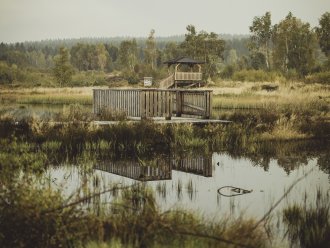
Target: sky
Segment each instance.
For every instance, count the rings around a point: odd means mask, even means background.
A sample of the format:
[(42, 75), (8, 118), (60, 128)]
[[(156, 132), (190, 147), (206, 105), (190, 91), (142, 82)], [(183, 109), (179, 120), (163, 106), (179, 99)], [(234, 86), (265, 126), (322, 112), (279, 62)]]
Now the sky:
[(203, 30), (210, 32), (232, 34), (248, 34), (250, 26), (254, 17), (264, 15), (267, 10), (271, 12), (273, 25), (284, 18), (290, 11), (304, 22), (309, 22), (313, 28), (318, 25), (318, 21), (322, 14), (330, 10), (330, 0), (198, 0), (87, 0), (0, 0), (0, 42), (6, 43), (52, 39), (95, 37), (110, 37), (123, 36), (146, 37), (152, 28), (156, 31), (155, 36), (167, 36), (185, 34), (187, 25), (191, 24), (195, 26), (197, 31)]

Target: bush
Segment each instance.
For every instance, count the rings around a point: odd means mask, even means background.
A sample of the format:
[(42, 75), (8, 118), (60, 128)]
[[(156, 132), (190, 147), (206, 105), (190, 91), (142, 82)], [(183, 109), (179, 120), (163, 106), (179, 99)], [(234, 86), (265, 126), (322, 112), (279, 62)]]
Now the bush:
[(326, 72), (321, 72), (312, 74), (306, 77), (305, 81), (308, 83), (317, 83), (326, 84), (330, 84), (330, 71), (324, 71)]
[(9, 67), (6, 63), (0, 63), (0, 84), (9, 84), (13, 83), (13, 82), (15, 78), (15, 73), (13, 69), (14, 68)]
[(261, 70), (242, 70), (240, 71), (234, 72), (232, 78), (234, 81), (238, 81), (245, 82), (245, 81), (250, 82), (268, 82), (275, 81), (278, 77), (279, 75), (275, 72), (268, 72)]
[(220, 74), (221, 77), (224, 78), (231, 78), (233, 76), (235, 69), (233, 65), (227, 65)]

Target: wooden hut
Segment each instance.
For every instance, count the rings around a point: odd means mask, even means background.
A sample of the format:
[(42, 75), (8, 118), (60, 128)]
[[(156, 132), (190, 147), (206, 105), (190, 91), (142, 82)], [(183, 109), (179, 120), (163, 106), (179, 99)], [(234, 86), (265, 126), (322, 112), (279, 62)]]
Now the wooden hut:
[(180, 58), (169, 60), (164, 62), (164, 64), (167, 64), (170, 72), (170, 67), (174, 64), (174, 72), (169, 74), (171, 75), (160, 82), (160, 88), (194, 87), (199, 87), (203, 84), (202, 77), (202, 73), (201, 66), (205, 62), (195, 60), (191, 58), (185, 57), (180, 57)]

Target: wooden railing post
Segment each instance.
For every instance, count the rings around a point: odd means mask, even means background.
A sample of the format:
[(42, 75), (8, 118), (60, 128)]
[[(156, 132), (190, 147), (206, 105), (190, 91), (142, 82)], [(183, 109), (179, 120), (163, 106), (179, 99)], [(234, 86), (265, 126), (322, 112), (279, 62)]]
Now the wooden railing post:
[(146, 92), (142, 90), (142, 92), (141, 90), (139, 95), (140, 99), (140, 111), (141, 119), (146, 119), (147, 116), (146, 111)]
[(204, 93), (205, 109), (204, 115), (203, 118), (205, 119), (209, 119), (211, 115), (211, 103), (212, 99), (211, 98), (212, 92), (210, 91), (205, 91)]
[(172, 96), (171, 92), (167, 91), (165, 93), (165, 119), (167, 120), (171, 120), (172, 112)]
[(177, 92), (176, 90), (176, 117), (181, 117), (182, 113), (183, 103), (183, 96), (182, 92), (178, 90)]

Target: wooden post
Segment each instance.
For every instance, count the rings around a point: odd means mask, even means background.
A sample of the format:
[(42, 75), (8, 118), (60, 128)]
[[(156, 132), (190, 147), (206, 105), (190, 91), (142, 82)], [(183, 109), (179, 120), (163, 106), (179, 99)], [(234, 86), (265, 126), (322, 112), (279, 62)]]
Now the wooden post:
[(205, 91), (204, 94), (205, 107), (205, 111), (204, 114), (203, 119), (209, 119), (211, 114), (211, 93), (213, 93), (209, 91)]
[(178, 90), (177, 92), (176, 90), (176, 117), (181, 117), (182, 113), (183, 101), (183, 96), (182, 92)]
[(165, 115), (165, 119), (167, 120), (171, 120), (172, 111), (172, 107), (171, 94), (169, 91), (166, 91), (165, 94), (165, 109), (166, 107)]
[(139, 93), (140, 101), (140, 111), (141, 119), (146, 119), (147, 115), (146, 117), (146, 96), (145, 91), (141, 91), (139, 92), (140, 94)]

